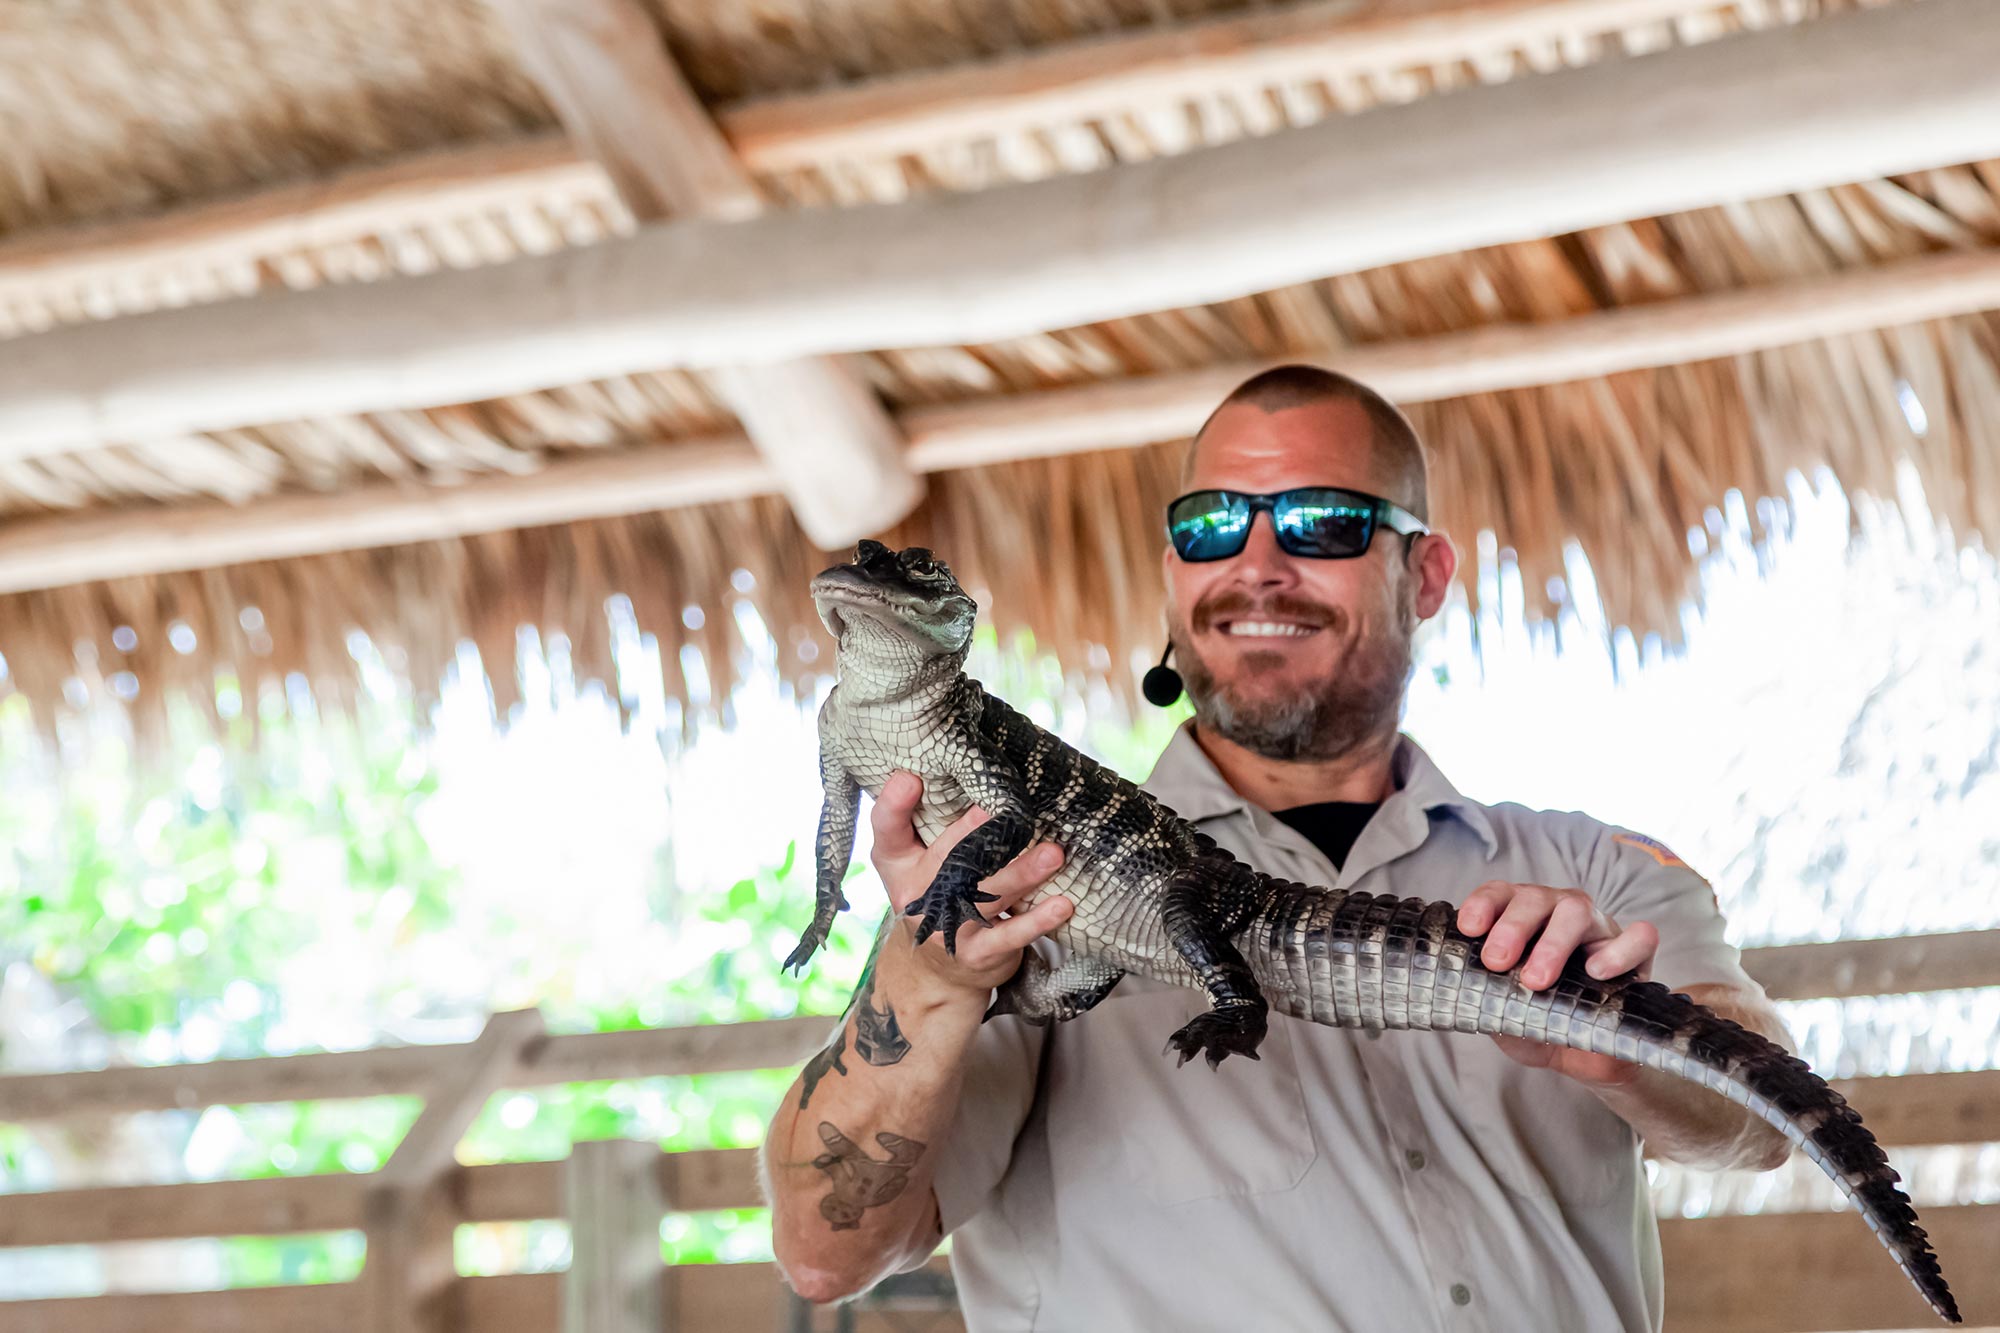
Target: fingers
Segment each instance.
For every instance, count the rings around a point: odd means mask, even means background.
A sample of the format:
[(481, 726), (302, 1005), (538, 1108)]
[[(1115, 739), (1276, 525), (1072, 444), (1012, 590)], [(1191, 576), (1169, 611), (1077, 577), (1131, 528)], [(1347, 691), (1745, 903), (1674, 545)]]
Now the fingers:
[(1053, 895), (1039, 902), (1029, 911), (1000, 920), (989, 929), (972, 926), (962, 929), (958, 941), (959, 957), (965, 965), (977, 969), (997, 963), (1001, 958), (1019, 952), (1035, 939), (1050, 933), (1073, 915), (1074, 905), (1067, 897)]
[(907, 908), (933, 881), (946, 856), (967, 833), (990, 816), (975, 805), (940, 833), (936, 841), (926, 847), (916, 829), (915, 815), (923, 795), (923, 779), (902, 769), (887, 778), (872, 804), (869, 817), (873, 836), (871, 862), (882, 880), (893, 905), (899, 910)]
[(1569, 957), (1586, 941), (1605, 937), (1615, 929), (1597, 912), (1588, 898), (1580, 893), (1557, 894), (1546, 914), (1539, 936), (1521, 969), (1520, 981), (1532, 990), (1540, 990), (1555, 983)]
[(1658, 945), (1658, 931), (1648, 923), (1636, 923), (1624, 930), (1599, 910), (1589, 895), (1579, 890), (1560, 890), (1538, 885), (1494, 881), (1480, 886), (1461, 905), (1458, 916), (1459, 928), (1469, 935), (1485, 934), (1479, 961), (1491, 971), (1506, 971), (1519, 963), (1521, 983), (1535, 991), (1554, 985), (1568, 959), (1580, 948), (1585, 952), (1587, 973), (1601, 980), (1633, 970), (1646, 977)]
[(1063, 859), (1062, 849), (1053, 843), (1038, 843), (1030, 846), (999, 871), (981, 882), (980, 889), (995, 896), (995, 901), (981, 905), (981, 912), (991, 919), (1006, 911), (1048, 880), (1061, 866)]
[(1471, 893), (1460, 907), (1457, 920), (1458, 928), (1465, 933), (1475, 937), (1485, 934), (1499, 917), (1517, 886), (1502, 881), (1489, 881)]
[(873, 838), (872, 858), (878, 869), (910, 864), (921, 858), (926, 850), (915, 830), (914, 814), (922, 794), (922, 780), (913, 774), (898, 770), (885, 781), (871, 806), (870, 821)]
[(1594, 978), (1606, 979), (1635, 969), (1642, 980), (1649, 978), (1652, 960), (1657, 952), (1659, 941), (1658, 929), (1649, 922), (1635, 922), (1613, 937), (1585, 945), (1588, 955), (1585, 966), (1588, 974)]
[(1471, 910), (1475, 922), (1483, 918), (1486, 923), (1486, 937), (1480, 952), (1480, 962), (1491, 971), (1506, 971), (1523, 957), (1530, 941), (1543, 924), (1554, 904), (1555, 891), (1534, 885), (1493, 883), (1480, 887), (1461, 909), (1462, 919)]

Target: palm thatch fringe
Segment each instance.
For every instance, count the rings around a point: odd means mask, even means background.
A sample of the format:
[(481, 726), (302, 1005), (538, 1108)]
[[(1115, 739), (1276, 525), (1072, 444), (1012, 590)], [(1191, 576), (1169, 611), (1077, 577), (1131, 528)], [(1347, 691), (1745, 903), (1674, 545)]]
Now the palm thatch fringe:
[[(658, 636), (667, 696), (704, 714), (680, 667), (684, 647), (700, 655), (711, 713), (736, 680), (745, 654), (734, 609), (746, 599), (778, 640), (780, 675), (803, 690), (829, 665), (828, 645), (804, 590), (831, 556), (806, 542), (780, 501), (768, 497), (653, 515), (176, 575), (129, 579), (0, 597), (0, 645), (12, 688), (45, 720), (86, 700), (128, 696), (141, 729), (158, 730), (168, 696), (182, 695), (213, 711), (216, 672), (234, 672), (247, 688), (300, 673), (327, 709), (351, 704), (360, 682), (348, 635), (357, 628), (376, 642), (419, 706), (430, 702), (462, 639), (477, 645), (502, 712), (515, 700), (517, 626), (568, 635), (578, 679), (614, 680), (607, 597), (629, 596), (640, 630)], [(1678, 643), (1699, 560), (1688, 539), (1729, 491), (1783, 501), (1788, 473), (1828, 467), (1850, 491), (1895, 499), (1898, 464), (1913, 463), (1938, 516), (1961, 541), (2000, 530), (2000, 316), (1945, 321), (1725, 360), (1415, 406), (1413, 415), (1431, 450), (1436, 516), (1469, 558), (1474, 536), (1487, 531), (1519, 563), (1530, 618), (1562, 613), (1565, 545), (1575, 541), (1591, 563), (1608, 622)], [(1183, 445), (1171, 443), (936, 475), (930, 501), (888, 539), (934, 546), (960, 571), (1003, 636), (1026, 630), (1068, 670), (1130, 698), (1133, 661), (1157, 651), (1161, 631), (1159, 514), (1177, 484)], [(1461, 571), (1467, 599), (1479, 609), (1476, 560)]]

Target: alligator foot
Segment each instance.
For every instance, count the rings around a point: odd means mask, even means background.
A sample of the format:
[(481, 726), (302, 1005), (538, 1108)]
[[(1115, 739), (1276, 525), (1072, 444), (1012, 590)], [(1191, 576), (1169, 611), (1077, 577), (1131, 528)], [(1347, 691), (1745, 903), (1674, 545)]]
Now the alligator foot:
[(822, 890), (812, 921), (802, 935), (800, 942), (786, 959), (783, 966), (787, 971), (802, 972), (810, 957), (828, 940), (837, 912), (847, 910), (849, 903), (837, 890), (830, 892)]
[(830, 930), (816, 920), (803, 934), (799, 943), (788, 956), (783, 965), (786, 970), (801, 974), (812, 956), (826, 941)]
[(942, 934), (947, 952), (955, 956), (955, 940), (960, 927), (972, 921), (984, 925), (992, 924), (978, 910), (978, 904), (997, 901), (997, 896), (980, 890), (972, 883), (954, 884), (940, 877), (921, 898), (914, 901), (905, 909), (906, 915), (921, 916), (916, 931), (916, 943), (921, 945), (934, 933)]
[(1267, 1025), (1265, 1012), (1256, 1006), (1243, 1005), (1202, 1012), (1169, 1038), (1164, 1054), (1179, 1052), (1178, 1065), (1183, 1065), (1196, 1054), (1204, 1053), (1211, 1070), (1230, 1054), (1240, 1054), (1254, 1060), (1259, 1058), (1257, 1049), (1266, 1034)]

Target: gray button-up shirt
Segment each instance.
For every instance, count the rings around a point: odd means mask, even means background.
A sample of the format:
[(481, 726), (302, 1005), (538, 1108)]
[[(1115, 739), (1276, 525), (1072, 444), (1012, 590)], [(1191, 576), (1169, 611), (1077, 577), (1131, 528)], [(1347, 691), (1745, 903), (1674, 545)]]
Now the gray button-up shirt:
[[(1207, 1003), (1199, 992), (1129, 976), (1090, 1014), (1046, 1030), (1004, 1017), (981, 1028), (968, 1067), (958, 1118), (940, 1150), (935, 1189), (970, 1330), (1349, 1330), (1353, 1333), (1658, 1330), (1663, 1309), (1659, 1245), (1635, 1133), (1585, 1089), (1560, 1075), (1519, 1065), (1483, 1036), (1402, 1032), (1373, 1035), (1274, 1016), (1259, 1060), (1179, 1067), (1161, 1052), (1169, 1035)], [(1184, 728), (1164, 752), (1146, 788), (1254, 867), (1297, 881), (1457, 902), (1490, 878), (1585, 889), (1620, 923), (1650, 920), (1661, 933), (1652, 975), (1669, 985), (1753, 984), (1741, 968), (1708, 885), (1658, 844), (1581, 815), (1477, 804), (1461, 796), (1411, 740), (1398, 742), (1394, 792), (1368, 823), (1339, 874), (1304, 837), (1233, 792)]]

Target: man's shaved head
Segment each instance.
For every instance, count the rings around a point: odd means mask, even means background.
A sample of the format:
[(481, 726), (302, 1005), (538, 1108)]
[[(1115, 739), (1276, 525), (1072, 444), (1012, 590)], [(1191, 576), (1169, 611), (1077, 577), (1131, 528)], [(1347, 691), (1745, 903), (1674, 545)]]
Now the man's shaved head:
[[(1293, 556), (1278, 541), (1275, 515), (1253, 514), (1238, 553), (1211, 561), (1185, 561), (1168, 545), (1162, 552), (1170, 641), (1202, 734), (1264, 759), (1331, 761), (1394, 733), (1411, 667), (1414, 626), (1443, 606), (1456, 562), (1449, 540), (1439, 536), (1407, 536), (1378, 526), (1366, 551), (1344, 559)], [(1215, 489), (1262, 495), (1315, 486), (1342, 488), (1385, 498), (1422, 517), (1427, 515), (1425, 459), (1408, 419), (1380, 394), (1346, 375), (1307, 365), (1284, 365), (1257, 375), (1238, 386), (1204, 423), (1188, 456), (1182, 491)]]
[(1195, 436), (1184, 462), (1182, 478), (1184, 486), (1192, 475), (1203, 435), (1218, 414), (1233, 407), (1250, 406), (1269, 414), (1322, 402), (1343, 401), (1355, 403), (1365, 412), (1372, 426), (1377, 443), (1399, 485), (1394, 492), (1384, 495), (1428, 522), (1427, 475), (1421, 443), (1408, 418), (1392, 403), (1370, 387), (1344, 374), (1305, 364), (1287, 364), (1259, 373), (1236, 387), (1210, 415)]

